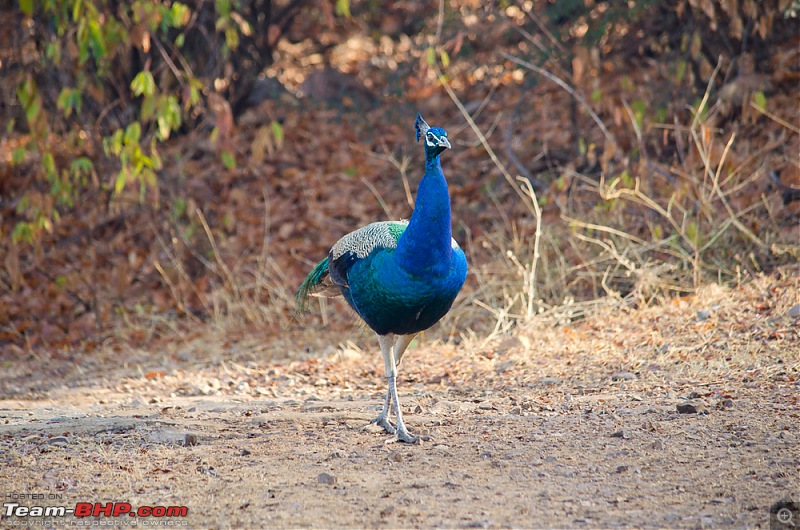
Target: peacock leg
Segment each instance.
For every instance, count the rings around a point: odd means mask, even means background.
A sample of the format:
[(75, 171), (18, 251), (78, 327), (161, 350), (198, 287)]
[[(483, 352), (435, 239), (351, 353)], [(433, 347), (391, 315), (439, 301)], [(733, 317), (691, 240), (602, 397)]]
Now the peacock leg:
[(420, 437), (413, 435), (411, 435), (406, 428), (402, 418), (402, 413), (396, 388), (396, 373), (393, 374), (387, 377), (389, 390), (396, 405), (396, 424), (397, 424), (395, 437), (392, 441), (400, 441), (410, 443), (418, 443)]
[(404, 352), (415, 336), (416, 335), (400, 335), (394, 347), (389, 349), (389, 355), (384, 354), (385, 365), (390, 397), (388, 401), (393, 401), (395, 406), (396, 420), (396, 440), (411, 443), (417, 443), (419, 438), (409, 433), (404, 424), (402, 417), (402, 413), (396, 386), (397, 365), (402, 357)]
[[(370, 424), (375, 424), (381, 427), (387, 432), (391, 434), (395, 434), (395, 427), (389, 422), (388, 417), (389, 412), (392, 402), (392, 394), (390, 390), (387, 390), (383, 407), (380, 413), (377, 417), (370, 421)], [(392, 345), (393, 335), (378, 336), (386, 369), (388, 374), (388, 363), (391, 359), (392, 353)]]
[(400, 335), (394, 347), (394, 354), (396, 366), (399, 366), (402, 358), (407, 348), (414, 339), (419, 334), (416, 333), (408, 335)]

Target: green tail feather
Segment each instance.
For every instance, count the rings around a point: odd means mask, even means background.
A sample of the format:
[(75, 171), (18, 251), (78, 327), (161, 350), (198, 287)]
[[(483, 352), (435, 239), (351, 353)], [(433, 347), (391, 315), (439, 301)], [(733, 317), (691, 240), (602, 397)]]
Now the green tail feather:
[(328, 258), (326, 257), (318, 263), (301, 284), (295, 296), (297, 310), (302, 313), (306, 309), (308, 301), (308, 297), (316, 291), (324, 289), (323, 282), (328, 275)]

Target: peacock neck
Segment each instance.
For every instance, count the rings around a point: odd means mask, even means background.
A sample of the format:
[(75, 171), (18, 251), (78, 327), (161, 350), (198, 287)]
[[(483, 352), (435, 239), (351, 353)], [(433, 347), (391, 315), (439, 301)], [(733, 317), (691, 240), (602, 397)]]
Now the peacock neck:
[(452, 250), (451, 243), (452, 236), (450, 199), (447, 184), (442, 169), (439, 156), (426, 157), (426, 170), (418, 188), (415, 206), (408, 226), (398, 242), (396, 256), (401, 266), (410, 273), (415, 274), (435, 272), (440, 269), (449, 269)]

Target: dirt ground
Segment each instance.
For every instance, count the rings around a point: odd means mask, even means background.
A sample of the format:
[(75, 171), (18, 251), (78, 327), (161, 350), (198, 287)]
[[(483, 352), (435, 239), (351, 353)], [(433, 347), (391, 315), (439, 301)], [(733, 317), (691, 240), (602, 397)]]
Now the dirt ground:
[[(113, 352), (89, 362), (40, 357), (3, 365), (0, 388), (0, 495), (23, 506), (112, 502), (143, 506), (187, 506), (187, 517), (83, 517), (81, 525), (161, 525), (216, 528), (271, 527), (357, 528), (446, 527), (487, 528), (521, 527), (600, 528), (616, 527), (769, 528), (769, 507), (779, 499), (800, 493), (800, 448), (797, 423), (800, 412), (800, 269), (792, 268), (757, 279), (733, 291), (712, 285), (697, 295), (636, 311), (614, 303), (596, 307), (584, 321), (556, 325), (549, 314), (510, 335), (481, 339), (464, 337), (458, 344), (425, 338), (413, 345), (400, 368), (399, 390), (409, 429), (427, 438), (419, 446), (385, 442), (389, 435), (362, 427), (377, 413), (384, 385), (377, 343), (365, 332), (288, 331), (266, 345), (260, 340), (202, 336), (162, 342), (156, 350)], [(53, 527), (76, 519), (7, 517), (5, 506), (0, 526), (17, 527), (45, 520)]]

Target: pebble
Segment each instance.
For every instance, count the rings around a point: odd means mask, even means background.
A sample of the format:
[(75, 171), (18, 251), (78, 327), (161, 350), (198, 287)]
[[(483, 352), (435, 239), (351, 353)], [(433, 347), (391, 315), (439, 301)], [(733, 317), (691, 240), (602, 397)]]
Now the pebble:
[(733, 400), (730, 398), (726, 398), (720, 402), (720, 406), (723, 408), (731, 408), (735, 405), (734, 404)]
[(317, 475), (317, 481), (321, 484), (332, 485), (336, 483), (337, 481), (336, 477), (330, 474), (324, 472)]
[(387, 455), (387, 459), (391, 462), (401, 462), (403, 459), (402, 455), (398, 452), (396, 451), (392, 451)]
[(656, 440), (651, 444), (651, 448), (655, 450), (663, 450), (664, 448), (664, 443), (660, 440)]
[(704, 310), (698, 310), (696, 314), (697, 320), (699, 321), (703, 321), (707, 320), (710, 316), (711, 315), (710, 311)]
[(538, 383), (545, 386), (561, 384), (563, 381), (563, 379), (555, 377), (543, 377), (538, 380)]
[(65, 436), (57, 436), (47, 440), (47, 443), (52, 446), (63, 447), (67, 446), (69, 443), (69, 439)]
[(676, 406), (677, 412), (683, 414), (707, 414), (707, 410), (705, 404), (699, 401), (687, 401)]
[(611, 434), (611, 437), (627, 439), (630, 439), (632, 436), (630, 432), (630, 431), (625, 430), (621, 430)]
[(623, 473), (627, 471), (628, 471), (629, 467), (628, 465), (621, 465), (616, 468), (616, 473)]
[(192, 433), (186, 433), (184, 437), (184, 445), (185, 447), (194, 446), (198, 445), (198, 440), (197, 435), (196, 435)]
[(787, 313), (788, 316), (792, 318), (800, 318), (800, 304), (797, 304), (789, 309)]
[(626, 381), (635, 380), (639, 377), (635, 373), (625, 370), (623, 370), (611, 376), (612, 381), (619, 381), (621, 380)]
[(252, 452), (245, 448), (244, 448), (239, 451), (239, 455), (242, 456), (246, 456), (252, 454), (250, 453)]

